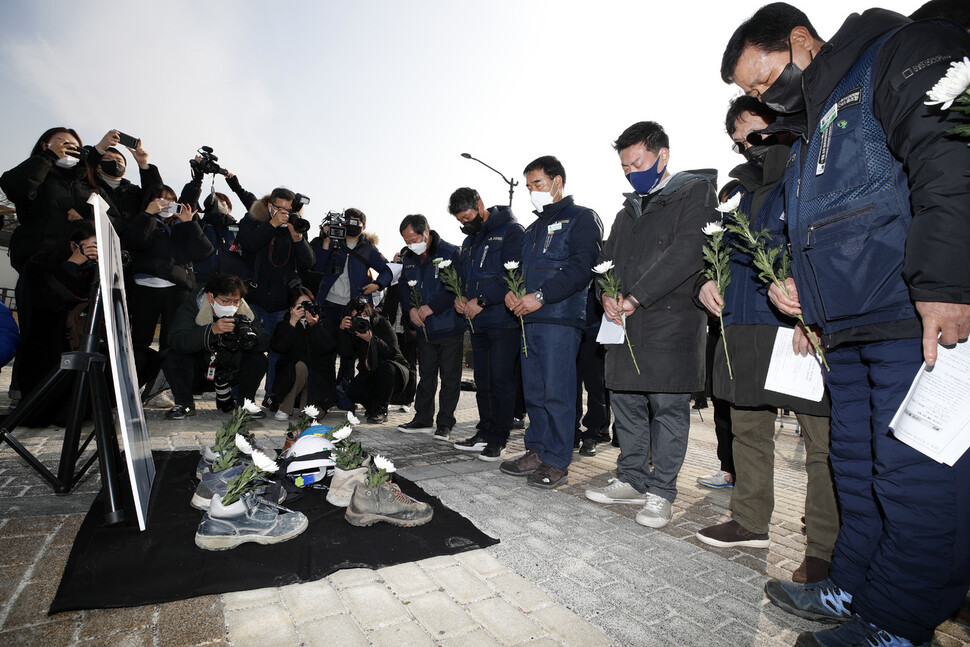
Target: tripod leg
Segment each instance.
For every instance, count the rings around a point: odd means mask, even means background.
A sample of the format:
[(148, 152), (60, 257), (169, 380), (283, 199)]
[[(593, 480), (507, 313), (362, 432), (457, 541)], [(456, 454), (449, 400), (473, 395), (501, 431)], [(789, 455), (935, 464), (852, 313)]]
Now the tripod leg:
[(119, 482), (117, 438), (108, 402), (108, 397), (103, 362), (93, 367), (90, 377), (90, 387), (97, 438), (97, 450), (99, 459), (102, 487), (104, 495), (105, 525), (111, 525), (124, 521), (123, 500)]
[(43, 384), (34, 390), (27, 399), (21, 402), (10, 415), (6, 417), (0, 429), (0, 442), (6, 442), (46, 480), (53, 486), (55, 492), (62, 493), (69, 491), (70, 486), (65, 486), (64, 482), (60, 480), (10, 434), (20, 423), (66, 375), (72, 372), (60, 368), (52, 371)]
[(69, 410), (59, 466), (59, 478), (68, 492), (72, 489), (74, 480), (74, 472), (77, 460), (77, 454), (86, 407), (86, 401), (87, 387), (89, 379), (87, 371), (79, 370), (76, 374), (76, 379), (72, 389)]

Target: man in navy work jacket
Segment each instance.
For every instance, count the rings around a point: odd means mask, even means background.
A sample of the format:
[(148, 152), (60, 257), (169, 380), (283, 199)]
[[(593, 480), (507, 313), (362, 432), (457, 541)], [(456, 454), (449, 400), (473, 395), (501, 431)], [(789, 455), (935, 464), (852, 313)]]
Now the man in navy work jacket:
[(466, 186), (453, 192), (449, 201), (449, 211), (462, 225), (460, 230), (467, 235), (462, 245), (460, 274), (465, 294), (454, 301), (455, 310), (469, 320), (474, 330), (471, 335), (477, 403), (480, 419), (476, 432), (472, 437), (454, 444), (456, 449), (478, 453), (478, 458), (487, 461), (501, 460), (511, 430), (517, 387), (514, 370), (516, 355), (519, 351), (518, 322), (507, 309), (503, 300), (507, 289), (504, 280), (504, 262), (519, 261), (522, 230), (509, 207), (497, 206), (486, 209), (477, 191)]
[(550, 489), (566, 482), (572, 457), (575, 420), (575, 397), (577, 386), (577, 358), (581, 339), (586, 326), (586, 301), (594, 264), (602, 243), (602, 224), (593, 210), (575, 204), (573, 197), (564, 195), (565, 169), (554, 156), (543, 156), (530, 163), (524, 171), (537, 218), (525, 231), (522, 243), (521, 271), (524, 278), (526, 294), (520, 298), (508, 291), (504, 301), (515, 316), (525, 316), (525, 342), (528, 352), (522, 356), (522, 375), (526, 407), (530, 420), (525, 439), (526, 453), (517, 459), (503, 462), (501, 472), (514, 476), (526, 476), (530, 485)]
[[(462, 352), (466, 321), (453, 307), (454, 295), (447, 291), (439, 275), (438, 260), (450, 260), (457, 267), (460, 255), (459, 247), (442, 240), (438, 233), (430, 229), (427, 219), (422, 214), (407, 215), (400, 224), (400, 232), (407, 246), (402, 258), (403, 267), (397, 288), (402, 309), (417, 330), (417, 354), (420, 377), (415, 396), (415, 417), (397, 428), (404, 433), (434, 433), (435, 440), (448, 441), (456, 420), (454, 414), (460, 395)], [(435, 413), (434, 398), (440, 372), (441, 380), (437, 428), (431, 427)], [(410, 293), (415, 290), (420, 294), (420, 302), (416, 307)]]
[[(801, 634), (798, 645), (908, 645), (930, 643), (935, 627), (961, 606), (970, 581), (970, 458), (966, 454), (951, 467), (935, 461), (896, 439), (888, 427), (922, 364), (936, 362), (939, 344), (955, 344), (970, 333), (970, 185), (967, 180), (970, 158), (967, 142), (947, 132), (966, 117), (928, 104), (926, 94), (946, 72), (949, 64), (970, 54), (970, 35), (953, 23), (933, 20), (914, 22), (881, 8), (850, 16), (831, 40), (823, 42), (803, 12), (783, 2), (763, 7), (733, 33), (722, 59), (721, 78), (784, 114), (804, 112), (806, 127), (790, 153), (785, 181), (786, 220), (793, 260), (788, 298), (776, 287), (768, 291), (773, 303), (785, 314), (801, 313), (807, 323), (821, 327), (829, 371), (823, 372), (832, 403), (830, 455), (843, 524), (836, 542), (828, 580), (806, 586), (769, 579), (765, 591), (772, 602), (794, 615), (844, 624), (833, 630)], [(802, 334), (794, 342), (808, 348)]]

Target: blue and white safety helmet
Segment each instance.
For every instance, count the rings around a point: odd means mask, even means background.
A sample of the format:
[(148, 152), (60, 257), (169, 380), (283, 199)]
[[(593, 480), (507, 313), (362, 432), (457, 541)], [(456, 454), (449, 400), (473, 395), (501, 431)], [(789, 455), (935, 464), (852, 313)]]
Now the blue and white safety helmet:
[(333, 453), (335, 448), (332, 442), (322, 435), (331, 431), (331, 427), (316, 425), (306, 429), (287, 451), (283, 458), (287, 460), (287, 475), (297, 487), (304, 487), (319, 486), (323, 480), (333, 475), (335, 464)]

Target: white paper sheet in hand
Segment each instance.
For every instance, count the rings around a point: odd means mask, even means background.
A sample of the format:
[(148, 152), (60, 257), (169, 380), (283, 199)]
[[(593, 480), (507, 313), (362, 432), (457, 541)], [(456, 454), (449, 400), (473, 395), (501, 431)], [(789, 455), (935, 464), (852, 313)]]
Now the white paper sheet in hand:
[(824, 394), (824, 385), (821, 365), (814, 355), (801, 356), (794, 353), (792, 346), (794, 328), (778, 327), (764, 388), (771, 391), (788, 394), (804, 399), (816, 402), (820, 401)]
[(597, 336), (596, 341), (601, 344), (621, 344), (625, 342), (623, 330), (623, 327), (607, 317), (604, 312), (602, 319), (599, 332)]
[(952, 466), (970, 447), (970, 343), (964, 342), (953, 348), (938, 347), (938, 358), (934, 367), (928, 371), (924, 363), (890, 424), (891, 428), (898, 439), (936, 461)]
[(399, 281), (400, 276), (403, 268), (403, 263), (396, 263), (390, 262), (386, 264), (392, 270), (392, 280), (390, 284), (392, 286), (396, 285)]

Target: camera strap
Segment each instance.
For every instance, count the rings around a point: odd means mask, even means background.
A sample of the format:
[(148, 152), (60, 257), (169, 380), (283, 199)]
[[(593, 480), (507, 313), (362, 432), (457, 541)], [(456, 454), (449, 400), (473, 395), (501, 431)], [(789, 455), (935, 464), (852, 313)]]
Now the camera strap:
[(206, 372), (206, 379), (209, 381), (214, 381), (215, 377), (216, 369), (215, 365), (216, 359), (216, 353), (212, 353), (210, 357), (209, 365)]

